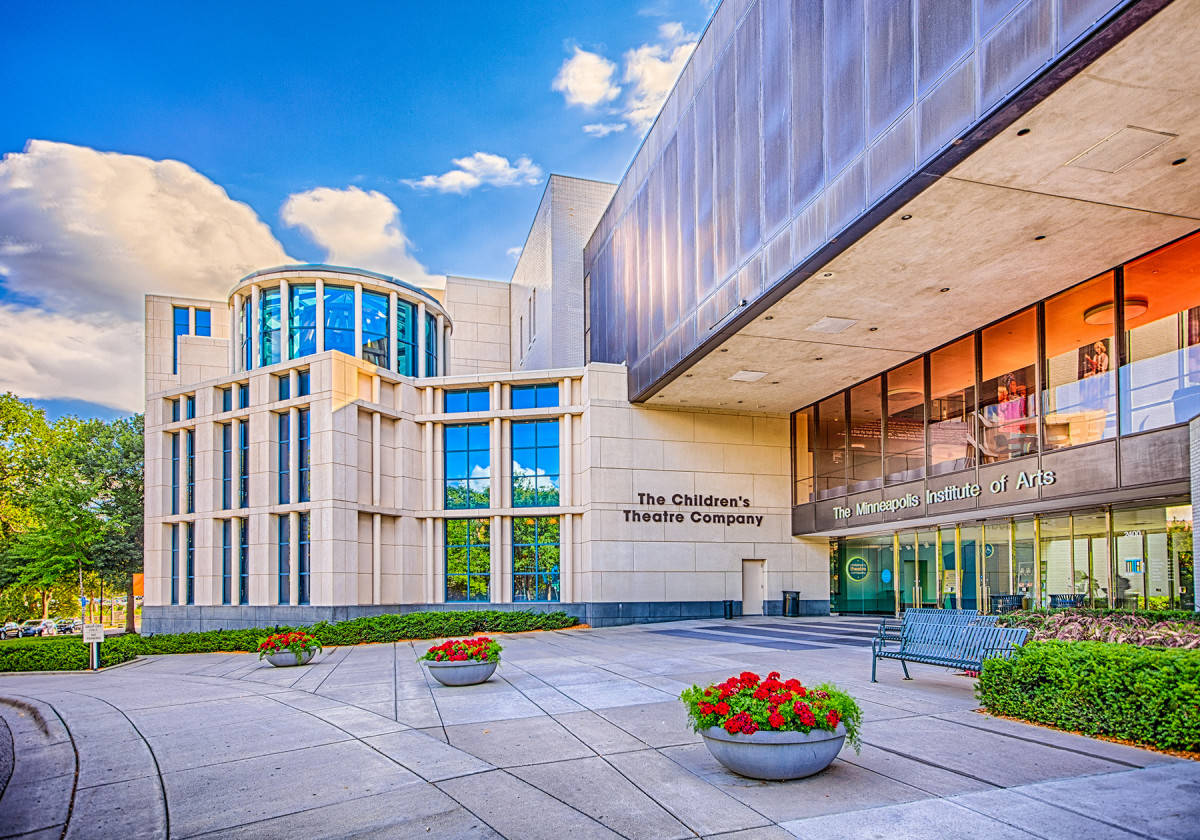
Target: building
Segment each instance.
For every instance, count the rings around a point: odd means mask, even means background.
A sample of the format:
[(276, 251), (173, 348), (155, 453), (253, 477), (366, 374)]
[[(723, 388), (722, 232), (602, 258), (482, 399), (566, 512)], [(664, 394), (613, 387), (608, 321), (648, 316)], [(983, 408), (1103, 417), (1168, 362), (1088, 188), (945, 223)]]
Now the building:
[(147, 298), (147, 629), (227, 627), (476, 604), (565, 609), (594, 624), (718, 615), (727, 599), (749, 612), (779, 613), (784, 591), (796, 591), (801, 612), (885, 612), (938, 604), (1001, 610), (1017, 602), (1194, 607), (1191, 488), (1200, 464), (1200, 112), (1200, 0), (927, 0), (876, 4), (856, 0), (728, 0), (721, 4), (624, 178), (615, 187), (553, 176), (510, 284), (450, 277), (444, 290), (420, 290), (369, 272), (312, 265), (265, 270), (238, 281), (223, 302)]

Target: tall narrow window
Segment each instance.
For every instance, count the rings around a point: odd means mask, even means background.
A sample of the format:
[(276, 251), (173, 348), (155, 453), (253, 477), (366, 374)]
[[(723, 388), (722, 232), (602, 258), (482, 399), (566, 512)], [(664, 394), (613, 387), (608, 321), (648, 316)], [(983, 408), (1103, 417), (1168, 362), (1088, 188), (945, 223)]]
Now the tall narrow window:
[(239, 583), (239, 604), (244, 605), (249, 604), (249, 581), (250, 577), (249, 564), (249, 523), (247, 519), (241, 519), (239, 525), (238, 565)]
[(168, 400), (170, 408), (170, 418), (172, 422), (176, 422), (181, 419), (180, 408), (180, 400), (177, 398)]
[(233, 410), (233, 391), (232, 387), (228, 387), (219, 389), (221, 397), (221, 408), (222, 412), (228, 412)]
[(297, 396), (309, 396), (311, 389), (311, 376), (309, 368), (298, 372), (297, 377)]
[(260, 297), (260, 365), (266, 366), (278, 363), (281, 359), (282, 343), (282, 315), (279, 289), (263, 291)]
[(982, 331), (981, 384), (975, 438), (983, 463), (1002, 461), (1038, 452), (1036, 363), (1037, 355), (1037, 325), (1036, 310), (1030, 308)]
[(446, 602), (488, 601), (490, 597), (490, 520), (485, 518), (475, 519), (445, 519), (445, 598)]
[(195, 513), (195, 431), (190, 429), (185, 431), (186, 479), (186, 513)]
[(1048, 449), (1065, 448), (1110, 438), (1117, 434), (1115, 336), (1114, 275), (1110, 272), (1050, 299), (1045, 303), (1045, 370), (1043, 388), (1044, 445)]
[(416, 323), (418, 311), (416, 305), (400, 299), (397, 306), (397, 372), (403, 375), (416, 376), (417, 372), (418, 336)]
[(354, 288), (325, 285), (324, 290), (324, 347), (326, 351), (337, 350), (352, 356), (355, 355), (354, 339), (355, 335)]
[(253, 366), (253, 343), (251, 334), (253, 321), (251, 297), (247, 295), (243, 299), (240, 306), (239, 319), (239, 327), (241, 348), (241, 358), (244, 370), (250, 370)]
[(170, 534), (170, 603), (176, 606), (179, 602), (179, 527), (176, 523), (168, 526)]
[(276, 515), (277, 535), (278, 585), (278, 604), (290, 604), (290, 519), (288, 514)]
[(227, 605), (232, 604), (232, 592), (233, 576), (232, 569), (233, 563), (232, 520), (226, 519), (221, 521), (222, 539), (222, 604)]
[(195, 395), (187, 395), (185, 398), (185, 419), (194, 419), (196, 414), (196, 410)]
[(179, 338), (189, 334), (189, 311), (187, 307), (173, 307), (173, 374), (177, 374), (179, 365)]
[(239, 486), (238, 495), (240, 508), (245, 508), (249, 506), (249, 421), (242, 420), (237, 423), (238, 430), (239, 468)]
[(850, 389), (849, 442), (849, 491), (854, 492), (874, 488), (882, 485), (882, 381), (879, 376)]
[(362, 296), (362, 349), (361, 357), (368, 362), (386, 368), (389, 362), (388, 319), (389, 299), (387, 295), (363, 291)]
[(560, 601), (560, 574), (559, 521), (558, 517), (513, 517), (513, 600), (518, 602), (527, 601)]
[(233, 432), (231, 424), (226, 423), (219, 426), (221, 443), (221, 499), (222, 509), (229, 510), (232, 506), (233, 472)]
[(288, 412), (283, 412), (277, 415), (278, 419), (278, 504), (286, 504), (290, 503), (290, 418)]
[(919, 358), (887, 374), (885, 401), (887, 416), (885, 450), (885, 480), (890, 483), (904, 482), (921, 478), (925, 475), (925, 382), (923, 358)]
[(280, 402), (291, 398), (290, 378), (290, 374), (286, 373), (275, 377), (276, 383), (277, 397)]
[(519, 409), (558, 407), (560, 397), (558, 383), (551, 382), (524, 386), (512, 386), (511, 391), (511, 408)]
[(425, 376), (439, 376), (438, 366), (437, 318), (433, 315), (427, 313), (425, 326), (426, 332), (426, 361)]
[(310, 513), (304, 512), (299, 514), (298, 519), (299, 532), (298, 537), (298, 603), (304, 605), (310, 604)]
[(248, 383), (243, 383), (238, 385), (238, 407), (241, 409), (248, 408), (250, 400), (250, 388)]
[(929, 440), (929, 468), (932, 476), (966, 468), (975, 465), (974, 437), (971, 428), (976, 413), (975, 355), (974, 336), (969, 336), (931, 353)]
[(195, 603), (195, 524), (190, 522), (185, 524), (186, 532), (186, 567), (185, 572), (186, 590), (186, 604), (190, 605)]
[(170, 508), (171, 514), (179, 514), (180, 482), (180, 447), (179, 432), (169, 434), (170, 444), (171, 466), (170, 470), (171, 480), (171, 491)]
[(316, 353), (316, 285), (290, 285), (289, 290), (289, 342), (290, 358), (299, 358)]
[(297, 445), (298, 465), (298, 501), (305, 502), (310, 501), (310, 454), (311, 450), (310, 435), (310, 409), (304, 408), (298, 411)]
[(512, 497), (514, 507), (541, 506), (551, 506), (559, 504), (559, 420), (512, 421)]
[(488, 424), (445, 425), (445, 507), (449, 509), (484, 508), (489, 506), (490, 488), (490, 430)]
[(195, 309), (195, 328), (194, 335), (199, 336), (207, 337), (211, 336), (211, 311), (208, 309)]
[(839, 393), (820, 402), (817, 407), (815, 429), (814, 456), (816, 479), (816, 499), (820, 500), (845, 493), (847, 477), (846, 460), (846, 443), (847, 431), (845, 393)]

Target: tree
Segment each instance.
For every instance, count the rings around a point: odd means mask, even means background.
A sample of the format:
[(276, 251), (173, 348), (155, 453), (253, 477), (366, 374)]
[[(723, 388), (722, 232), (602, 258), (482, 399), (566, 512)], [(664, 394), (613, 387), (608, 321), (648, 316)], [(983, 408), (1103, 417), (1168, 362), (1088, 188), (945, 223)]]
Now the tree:
[(103, 535), (93, 555), (97, 570), (106, 583), (125, 590), (127, 597), (126, 632), (134, 632), (134, 597), (133, 576), (142, 571), (144, 563), (144, 418), (141, 414), (100, 425), (95, 431), (85, 462), (85, 469), (92, 474), (97, 490), (95, 505), (104, 522)]

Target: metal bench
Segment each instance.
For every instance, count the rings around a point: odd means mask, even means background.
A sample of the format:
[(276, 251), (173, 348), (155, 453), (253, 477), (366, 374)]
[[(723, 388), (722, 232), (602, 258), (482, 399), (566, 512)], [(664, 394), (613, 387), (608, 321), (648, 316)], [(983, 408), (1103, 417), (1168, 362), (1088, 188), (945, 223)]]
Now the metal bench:
[(994, 614), (1002, 614), (1019, 610), (1023, 607), (1023, 596), (1019, 594), (1006, 594), (1004, 595), (990, 595), (991, 612)]
[(960, 619), (937, 622), (919, 619), (903, 624), (895, 647), (888, 644), (894, 640), (883, 637), (883, 631), (872, 643), (872, 682), (876, 681), (877, 659), (895, 659), (901, 661), (905, 679), (911, 679), (906, 666), (908, 661), (979, 672), (985, 659), (998, 657), (1008, 658), (1016, 647), (1023, 645), (1029, 633), (1028, 629), (996, 627), (992, 616), (977, 616), (974, 622), (964, 622)]

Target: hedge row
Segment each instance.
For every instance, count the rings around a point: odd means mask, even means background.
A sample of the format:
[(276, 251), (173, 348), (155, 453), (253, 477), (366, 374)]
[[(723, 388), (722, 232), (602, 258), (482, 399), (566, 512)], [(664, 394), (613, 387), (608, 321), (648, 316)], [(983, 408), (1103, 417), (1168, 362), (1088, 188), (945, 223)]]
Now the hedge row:
[[(101, 646), (101, 665), (108, 666), (127, 661), (139, 655), (211, 652), (256, 651), (262, 638), (272, 633), (304, 628), (326, 647), (469, 635), (481, 632), (515, 632), (566, 628), (578, 623), (576, 619), (560, 611), (545, 613), (518, 611), (479, 610), (469, 611), (422, 612), (365, 617), (337, 623), (324, 622), (299, 628), (287, 626), (144, 636), (129, 634), (109, 638)], [(87, 649), (79, 636), (18, 640), (0, 644), (0, 671), (81, 670), (87, 668)]]
[(1092, 735), (1102, 735), (1149, 744), (1164, 749), (1200, 751), (1200, 654), (1194, 651), (1143, 647), (1112, 643), (1047, 641), (1026, 643), (1010, 660), (988, 660), (980, 677), (977, 694), (986, 711)]

